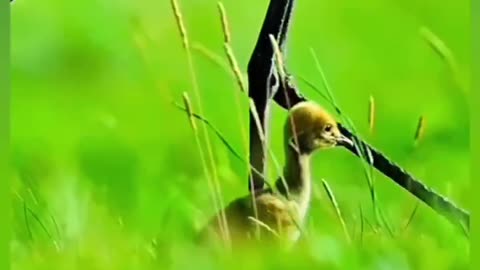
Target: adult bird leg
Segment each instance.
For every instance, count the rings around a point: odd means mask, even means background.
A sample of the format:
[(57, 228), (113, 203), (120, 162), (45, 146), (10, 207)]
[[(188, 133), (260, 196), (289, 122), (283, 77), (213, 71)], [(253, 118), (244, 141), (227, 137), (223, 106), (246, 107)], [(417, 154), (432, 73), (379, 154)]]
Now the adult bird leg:
[[(264, 176), (266, 175), (267, 161), (267, 149), (269, 134), (269, 117), (271, 101), (272, 97), (276, 95), (281, 85), (274, 61), (274, 51), (270, 40), (269, 35), (273, 35), (283, 54), (285, 50), (285, 43), (292, 12), (294, 0), (272, 0), (269, 4), (265, 18), (256, 44), (248, 65), (249, 96), (254, 102), (256, 111), (258, 115), (261, 130), (258, 129), (253, 112), (250, 109), (250, 139), (249, 143), (250, 162), (251, 168), (249, 176), (249, 191), (260, 190), (264, 188)], [(264, 134), (264, 141), (262, 141), (261, 134)]]

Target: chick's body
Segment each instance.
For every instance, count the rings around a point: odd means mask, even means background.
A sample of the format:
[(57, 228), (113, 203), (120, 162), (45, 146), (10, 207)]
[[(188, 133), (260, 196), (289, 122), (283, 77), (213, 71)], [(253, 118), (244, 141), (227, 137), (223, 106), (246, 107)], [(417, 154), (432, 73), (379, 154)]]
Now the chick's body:
[[(228, 234), (232, 245), (237, 246), (243, 243), (259, 240), (263, 242), (293, 241), (299, 237), (298, 226), (302, 225), (297, 223), (301, 220), (297, 202), (294, 200), (290, 200), (280, 194), (274, 194), (271, 190), (267, 189), (256, 195), (253, 202), (251, 195), (236, 199), (229, 204), (224, 210), (225, 217), (228, 228)], [(209, 222), (206, 229), (201, 236), (211, 238), (213, 233), (217, 239), (222, 230), (220, 227), (221, 221), (220, 214)]]
[(284, 145), (286, 161), (283, 172), (283, 178), (276, 181), (275, 185), (278, 193), (269, 188), (254, 192), (255, 196), (249, 195), (232, 201), (223, 211), (226, 222), (223, 222), (222, 215), (218, 215), (211, 220), (200, 234), (201, 238), (211, 238), (212, 233), (218, 236), (223, 234), (230, 242), (234, 246), (253, 240), (293, 243), (297, 241), (300, 235), (300, 229), (303, 224), (309, 208), (311, 193), (310, 166), (310, 157), (314, 150), (322, 148), (328, 148), (347, 141), (339, 132), (336, 122), (329, 114), (316, 104), (309, 102), (303, 102), (292, 107), (285, 125), (284, 136)]

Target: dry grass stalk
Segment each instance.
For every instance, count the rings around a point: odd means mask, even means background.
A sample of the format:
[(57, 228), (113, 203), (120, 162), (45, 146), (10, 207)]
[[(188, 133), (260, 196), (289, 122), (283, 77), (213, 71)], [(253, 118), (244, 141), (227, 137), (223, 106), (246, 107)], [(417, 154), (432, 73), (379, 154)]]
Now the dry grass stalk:
[[(222, 200), (221, 191), (219, 186), (218, 175), (216, 169), (212, 148), (206, 125), (202, 123), (202, 128), (207, 150), (207, 155), (204, 155), (199, 137), (195, 132), (195, 136), (201, 157), (206, 178), (210, 182), (209, 185), (214, 189), (211, 189), (213, 199), (216, 210), (220, 213), (218, 222), (221, 230), (223, 239), (227, 246), (230, 247), (230, 239), (227, 221), (222, 209), (224, 208)], [(187, 60), (191, 79), (200, 114), (204, 115), (203, 112), (200, 100), (199, 88), (193, 62), (186, 29), (179, 6), (176, 0), (171, 0), (171, 5), (180, 33), (187, 56)], [(207, 156), (209, 160), (211, 172), (211, 176), (208, 169), (205, 156)]]

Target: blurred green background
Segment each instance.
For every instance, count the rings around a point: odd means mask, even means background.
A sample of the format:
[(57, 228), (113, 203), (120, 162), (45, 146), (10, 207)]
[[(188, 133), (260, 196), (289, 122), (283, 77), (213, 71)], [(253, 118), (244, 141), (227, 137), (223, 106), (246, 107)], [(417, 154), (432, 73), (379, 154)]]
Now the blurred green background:
[[(169, 0), (107, 1), (18, 0), (12, 7), (12, 95), (11, 102), (13, 163), (14, 169), (11, 194), (14, 211), (14, 232), (11, 245), (13, 269), (292, 269), (296, 267), (334, 269), (466, 269), (469, 261), (469, 241), (445, 220), (379, 173), (374, 174), (379, 200), (394, 234), (375, 226), (365, 177), (360, 162), (344, 149), (331, 149), (313, 158), (315, 189), (308, 227), (308, 244), (292, 254), (279, 256), (268, 252), (218, 259), (195, 249), (191, 245), (192, 234), (216, 211), (211, 204), (198, 150), (186, 115), (172, 105), (172, 101), (182, 102), (182, 92), (187, 91), (196, 105), (186, 57)], [(288, 47), (288, 65), (293, 76), (306, 78), (322, 89), (322, 82), (309, 49), (316, 52), (339, 104), (355, 124), (361, 136), (427, 184), (468, 210), (469, 167), (470, 1), (357, 0), (339, 1), (307, 1), (297, 0)], [(232, 76), (198, 50), (192, 50), (204, 116), (226, 137), (232, 146), (244, 156), (248, 116), (247, 99), (239, 91)], [(241, 69), (245, 70), (268, 5), (268, 0), (224, 1), (232, 36), (232, 46)], [(221, 24), (215, 1), (179, 0), (191, 42), (214, 53), (226, 64)], [(215, 162), (225, 203), (247, 192), (245, 164), (235, 158), (210, 131)], [(321, 179), (327, 180), (336, 196), (355, 244), (348, 244), (321, 184)], [(285, 113), (275, 105), (272, 126), (272, 148), (279, 161), (283, 162), (282, 129)], [(421, 28), (430, 30), (447, 49), (443, 54), (436, 51), (422, 34)], [(368, 105), (370, 95), (374, 97), (376, 119), (373, 134), (368, 130)], [(297, 84), (305, 95), (331, 109), (318, 94), (298, 79)], [(424, 133), (416, 148), (413, 142), (419, 116), (425, 119)], [(365, 218), (364, 229), (360, 234), (360, 207)], [(405, 226), (417, 204), (418, 208), (410, 224)], [(278, 171), (272, 165), (270, 178), (275, 179)]]

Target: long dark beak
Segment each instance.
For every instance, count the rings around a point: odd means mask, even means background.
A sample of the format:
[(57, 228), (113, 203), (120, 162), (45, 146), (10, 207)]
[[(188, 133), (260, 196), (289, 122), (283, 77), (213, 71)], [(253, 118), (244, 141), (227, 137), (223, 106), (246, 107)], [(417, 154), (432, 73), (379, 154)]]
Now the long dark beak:
[(354, 146), (354, 142), (350, 139), (342, 134), (340, 134), (336, 139), (336, 144), (340, 146), (348, 146), (352, 147)]

